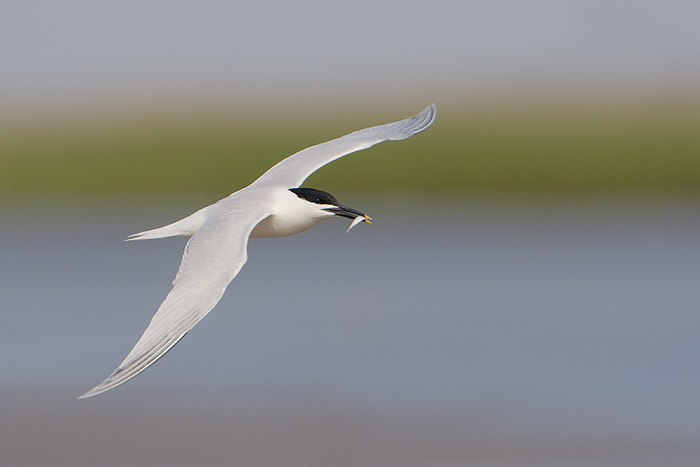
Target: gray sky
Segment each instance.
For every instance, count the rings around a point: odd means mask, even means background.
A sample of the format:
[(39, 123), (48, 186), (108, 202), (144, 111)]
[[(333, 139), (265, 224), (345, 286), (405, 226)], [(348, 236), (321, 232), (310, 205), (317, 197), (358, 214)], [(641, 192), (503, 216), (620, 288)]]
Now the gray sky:
[(233, 100), (359, 98), (363, 96), (415, 96), (422, 103), (441, 96), (463, 93), (545, 90), (550, 89), (578, 92), (605, 89), (641, 91), (683, 87), (696, 88), (700, 78), (700, 1), (412, 1), (369, 1), (335, 2), (309, 0), (289, 1), (176, 1), (156, 0), (111, 2), (81, 1), (37, 1), (5, 2), (0, 9), (0, 103), (5, 110), (107, 103), (123, 99), (223, 98)]

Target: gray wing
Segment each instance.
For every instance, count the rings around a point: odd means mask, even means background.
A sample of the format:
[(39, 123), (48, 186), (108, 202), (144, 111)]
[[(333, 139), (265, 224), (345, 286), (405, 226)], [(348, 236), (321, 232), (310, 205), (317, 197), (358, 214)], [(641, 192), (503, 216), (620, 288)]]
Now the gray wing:
[(256, 187), (275, 186), (291, 188), (300, 186), (307, 177), (323, 166), (343, 156), (353, 152), (368, 148), (380, 142), (392, 140), (402, 140), (412, 136), (428, 128), (434, 121), (436, 114), (436, 106), (432, 104), (417, 115), (401, 121), (359, 130), (342, 137), (305, 149), (290, 156), (275, 165), (266, 172), (251, 185)]
[(268, 214), (261, 211), (229, 213), (222, 219), (204, 224), (188, 241), (173, 287), (158, 309), (144, 333), (131, 351), (120, 365), (100, 384), (80, 397), (85, 398), (99, 394), (115, 387), (134, 377), (154, 363), (169, 350), (217, 304), (231, 280), (237, 275), (247, 259), (247, 242), (253, 228)]

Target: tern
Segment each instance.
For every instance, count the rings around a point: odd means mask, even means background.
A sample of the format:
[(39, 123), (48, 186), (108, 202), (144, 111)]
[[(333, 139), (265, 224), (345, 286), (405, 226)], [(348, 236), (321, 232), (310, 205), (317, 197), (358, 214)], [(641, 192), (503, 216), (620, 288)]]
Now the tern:
[(245, 188), (172, 224), (130, 235), (127, 240), (155, 239), (176, 236), (189, 237), (173, 286), (136, 344), (122, 362), (103, 382), (78, 398), (92, 397), (116, 387), (136, 376), (162, 357), (211, 311), (221, 298), (227, 286), (236, 276), (246, 261), (248, 239), (258, 237), (281, 237), (297, 234), (328, 218), (337, 216), (352, 219), (349, 230), (359, 223), (372, 221), (370, 217), (359, 211), (340, 204), (333, 195), (317, 189), (300, 187), (307, 177), (323, 166), (345, 155), (368, 148), (380, 142), (405, 139), (425, 130), (434, 122), (437, 107), (433, 104), (417, 115), (397, 122), (363, 129), (333, 140), (307, 148), (282, 160)]

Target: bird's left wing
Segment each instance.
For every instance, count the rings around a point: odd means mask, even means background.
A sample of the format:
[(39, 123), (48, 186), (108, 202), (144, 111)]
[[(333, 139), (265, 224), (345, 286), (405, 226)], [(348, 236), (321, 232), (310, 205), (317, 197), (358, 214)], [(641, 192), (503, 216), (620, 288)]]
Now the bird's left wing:
[(188, 241), (173, 287), (161, 305), (138, 342), (120, 365), (100, 384), (80, 397), (85, 398), (99, 394), (120, 385), (146, 369), (165, 354), (217, 304), (231, 280), (237, 275), (247, 259), (247, 242), (253, 228), (269, 214), (260, 209), (240, 212), (227, 212), (216, 217), (216, 221), (206, 222)]
[(394, 140), (403, 140), (425, 130), (434, 122), (436, 114), (436, 106), (432, 104), (417, 115), (400, 121), (359, 130), (339, 138), (307, 148), (288, 157), (276, 164), (255, 181), (251, 186), (262, 187), (275, 187), (292, 188), (299, 187), (307, 177), (323, 166), (347, 154), (368, 148), (380, 142)]

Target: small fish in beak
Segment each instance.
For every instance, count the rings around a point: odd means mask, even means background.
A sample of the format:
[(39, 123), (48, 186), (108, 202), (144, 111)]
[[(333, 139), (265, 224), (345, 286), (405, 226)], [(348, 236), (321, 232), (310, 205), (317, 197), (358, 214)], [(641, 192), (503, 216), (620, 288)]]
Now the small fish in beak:
[(355, 217), (346, 231), (347, 234), (355, 225), (356, 225), (362, 222), (364, 222), (371, 223), (372, 219), (368, 216), (364, 215), (363, 216), (359, 216)]

